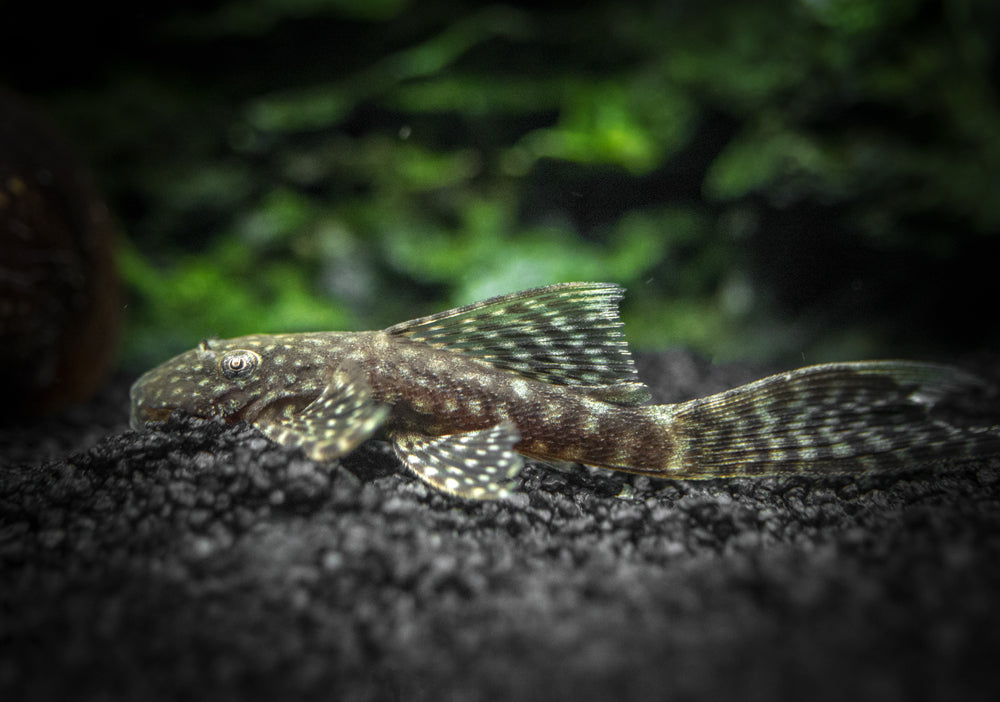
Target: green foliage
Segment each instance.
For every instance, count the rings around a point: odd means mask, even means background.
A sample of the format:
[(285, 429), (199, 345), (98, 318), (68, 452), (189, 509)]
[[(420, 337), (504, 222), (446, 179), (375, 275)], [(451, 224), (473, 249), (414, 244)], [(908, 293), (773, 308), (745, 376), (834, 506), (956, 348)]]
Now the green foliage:
[(134, 303), (141, 307), (132, 311), (131, 353), (145, 361), (162, 356), (164, 349), (178, 349), (190, 345), (193, 319), (203, 337), (216, 336), (225, 338), (264, 331), (297, 331), (344, 328), (354, 321), (340, 305), (320, 298), (306, 286), (306, 277), (290, 262), (261, 264), (237, 238), (221, 241), (202, 255), (179, 257), (168, 270), (154, 267), (130, 245), (122, 248), (119, 261), (122, 273), (132, 286)]
[[(803, 355), (815, 360), (905, 349), (926, 321), (919, 307), (862, 316), (838, 300), (876, 286), (882, 267), (818, 276), (831, 251), (869, 250), (961, 268), (963, 243), (992, 239), (1000, 225), (1000, 125), (994, 73), (998, 10), (981, 2), (778, 0), (749, 3), (583, 4), (571, 11), (525, 10), (505, 5), (336, 0), (253, 0), (171, 12), (150, 20), (149, 34), (168, 48), (169, 62), (153, 51), (84, 88), (52, 91), (45, 101), (74, 131), (99, 169), (130, 235), (122, 265), (133, 299), (127, 359), (140, 366), (205, 336), (313, 328), (370, 328), (514, 289), (568, 280), (612, 280), (631, 288), (624, 309), (630, 337), (645, 348), (687, 344), (720, 357)], [(779, 241), (775, 224), (801, 232)], [(865, 300), (869, 309), (899, 298)]]
[(681, 146), (689, 135), (693, 109), (683, 95), (669, 89), (658, 91), (661, 86), (637, 81), (632, 86), (625, 86), (618, 80), (609, 80), (602, 84), (588, 83), (567, 86), (560, 108), (563, 115), (556, 127), (531, 131), (516, 147), (533, 161), (542, 158), (556, 158), (582, 164), (617, 164), (636, 173), (647, 172), (662, 163), (665, 157)]

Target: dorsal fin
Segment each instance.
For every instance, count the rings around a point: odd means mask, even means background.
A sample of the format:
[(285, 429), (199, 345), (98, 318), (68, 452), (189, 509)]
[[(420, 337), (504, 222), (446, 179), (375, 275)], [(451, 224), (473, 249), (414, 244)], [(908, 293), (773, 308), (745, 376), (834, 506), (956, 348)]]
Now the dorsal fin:
[(617, 306), (624, 292), (618, 285), (604, 283), (564, 283), (501, 296), (388, 327), (387, 333), (406, 337), (437, 347), (458, 351), (527, 377), (555, 384), (575, 386), (614, 386), (630, 384), (615, 396), (620, 404), (633, 404), (649, 398), (640, 382), (621, 329)]

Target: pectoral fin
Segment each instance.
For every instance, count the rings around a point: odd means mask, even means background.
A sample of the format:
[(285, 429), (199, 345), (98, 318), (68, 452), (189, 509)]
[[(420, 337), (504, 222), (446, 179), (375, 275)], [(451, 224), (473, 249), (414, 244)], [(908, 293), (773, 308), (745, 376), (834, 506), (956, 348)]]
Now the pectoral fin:
[(360, 369), (353, 366), (344, 366), (332, 371), (327, 386), (315, 400), (300, 411), (292, 413), (276, 421), (263, 421), (255, 423), (269, 438), (282, 445), (300, 447), (314, 460), (327, 460), (345, 455), (371, 436), (385, 421), (389, 413), (389, 407), (374, 402), (368, 383)]
[(512, 448), (521, 439), (516, 427), (507, 421), (488, 429), (441, 436), (428, 436), (409, 433), (398, 433), (391, 436), (394, 447), (403, 462), (419, 477), (436, 488), (461, 497), (476, 499), (495, 499), (509, 495), (509, 482), (522, 468), (523, 460)]

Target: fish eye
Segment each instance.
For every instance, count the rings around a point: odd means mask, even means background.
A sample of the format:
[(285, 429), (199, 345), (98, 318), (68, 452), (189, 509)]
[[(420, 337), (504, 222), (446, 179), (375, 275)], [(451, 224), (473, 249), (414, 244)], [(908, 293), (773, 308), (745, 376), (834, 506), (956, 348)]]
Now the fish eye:
[(261, 360), (259, 355), (253, 351), (240, 349), (226, 354), (220, 361), (220, 369), (225, 376), (230, 379), (240, 379), (249, 377), (255, 370), (258, 366)]

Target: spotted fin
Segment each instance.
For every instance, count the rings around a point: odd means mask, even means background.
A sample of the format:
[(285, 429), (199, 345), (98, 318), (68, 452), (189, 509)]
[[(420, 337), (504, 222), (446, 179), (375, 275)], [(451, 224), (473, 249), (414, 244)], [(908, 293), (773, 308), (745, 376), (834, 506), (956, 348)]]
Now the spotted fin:
[(843, 470), (888, 470), (940, 460), (959, 461), (1000, 452), (1000, 431), (962, 406), (986, 390), (982, 380), (956, 368), (934, 364), (900, 361), (821, 364), (780, 374), (712, 396), (655, 408), (685, 439), (670, 472), (680, 477), (714, 477), (728, 475), (767, 475), (792, 472), (809, 473)]
[(510, 493), (509, 481), (521, 470), (523, 459), (512, 448), (521, 439), (513, 423), (505, 422), (488, 429), (441, 436), (428, 436), (410, 433), (398, 433), (391, 436), (394, 447), (403, 462), (420, 478), (436, 488), (461, 497), (476, 499), (493, 499), (505, 497)]
[[(610, 393), (618, 404), (637, 404), (649, 398), (648, 392), (640, 382), (624, 336), (617, 308), (624, 291), (618, 285), (603, 283), (565, 283), (507, 295), (391, 326), (386, 332), (420, 341), (432, 346), (461, 352), (530, 378), (554, 384), (576, 386), (622, 386)], [(596, 397), (602, 390), (591, 388)]]
[(331, 372), (328, 384), (316, 399), (300, 411), (290, 413), (277, 421), (261, 421), (256, 424), (269, 438), (282, 445), (300, 447), (314, 460), (327, 460), (347, 454), (371, 436), (385, 421), (389, 413), (389, 407), (375, 403), (365, 376), (357, 366), (345, 365)]

